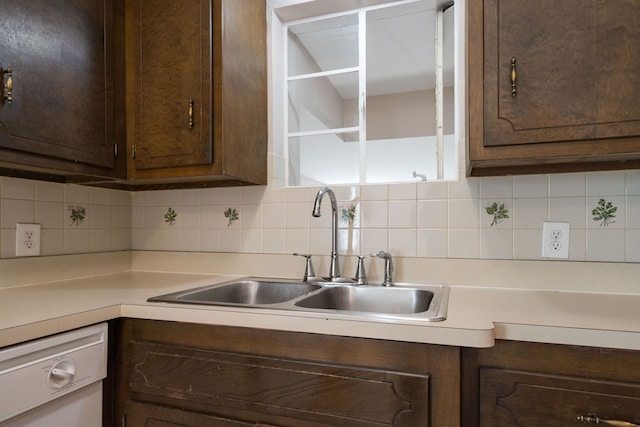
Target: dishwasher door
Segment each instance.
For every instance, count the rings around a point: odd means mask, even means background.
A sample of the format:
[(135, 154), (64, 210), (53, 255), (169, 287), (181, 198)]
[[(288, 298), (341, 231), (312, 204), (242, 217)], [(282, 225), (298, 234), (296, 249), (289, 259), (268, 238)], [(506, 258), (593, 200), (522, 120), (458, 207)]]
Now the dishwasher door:
[(102, 380), (106, 377), (107, 359), (107, 324), (101, 324), (41, 339), (0, 350), (0, 427), (100, 427), (102, 423)]

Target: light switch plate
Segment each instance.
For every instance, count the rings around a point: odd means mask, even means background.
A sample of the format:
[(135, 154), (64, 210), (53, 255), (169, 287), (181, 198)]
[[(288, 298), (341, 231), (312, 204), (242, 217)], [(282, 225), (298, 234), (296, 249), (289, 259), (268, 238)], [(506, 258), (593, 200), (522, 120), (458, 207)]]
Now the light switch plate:
[(40, 240), (41, 224), (34, 224), (16, 223), (16, 257), (31, 256), (40, 256)]
[(570, 223), (566, 222), (544, 222), (543, 227), (542, 250), (542, 257), (551, 258), (560, 258), (567, 259), (569, 256), (570, 228)]

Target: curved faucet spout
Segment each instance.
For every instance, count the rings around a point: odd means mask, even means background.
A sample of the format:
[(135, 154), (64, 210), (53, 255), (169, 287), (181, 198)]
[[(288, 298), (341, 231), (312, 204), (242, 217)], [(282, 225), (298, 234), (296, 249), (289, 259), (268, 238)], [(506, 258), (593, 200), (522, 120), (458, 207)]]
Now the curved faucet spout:
[(340, 277), (340, 271), (338, 249), (338, 210), (336, 198), (333, 190), (328, 187), (323, 187), (318, 192), (316, 196), (312, 213), (314, 217), (321, 217), (321, 203), (324, 195), (328, 194), (331, 203), (332, 215), (332, 232), (331, 255), (330, 270), (328, 279), (331, 281)]

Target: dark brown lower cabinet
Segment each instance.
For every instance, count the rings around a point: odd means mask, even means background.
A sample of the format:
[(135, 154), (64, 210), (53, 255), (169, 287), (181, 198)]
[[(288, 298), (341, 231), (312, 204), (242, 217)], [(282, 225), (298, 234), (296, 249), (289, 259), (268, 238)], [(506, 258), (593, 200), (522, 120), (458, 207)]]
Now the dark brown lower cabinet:
[(564, 426), (581, 424), (579, 417), (597, 416), (602, 419), (640, 421), (640, 384), (632, 384), (531, 373), (526, 372), (486, 368), (480, 371), (480, 385), (481, 405), (480, 410), (481, 426)]
[[(464, 426), (497, 427), (535, 427), (539, 426), (554, 427), (601, 425), (631, 426), (640, 423), (640, 353), (632, 351), (518, 342), (500, 341), (491, 349), (465, 349), (463, 359), (463, 375), (465, 383), (463, 398)], [(612, 421), (619, 424), (607, 424)]]
[(222, 418), (163, 406), (144, 404), (133, 402), (127, 402), (126, 407), (127, 416), (125, 420), (125, 425), (153, 427), (200, 427), (204, 426), (211, 427), (275, 427), (277, 426), (266, 424), (231, 420)]
[(116, 385), (115, 424), (129, 426), (280, 426), (284, 427), (349, 426), (459, 426), (459, 348), (411, 343), (243, 328), (169, 322), (124, 319), (117, 324)]

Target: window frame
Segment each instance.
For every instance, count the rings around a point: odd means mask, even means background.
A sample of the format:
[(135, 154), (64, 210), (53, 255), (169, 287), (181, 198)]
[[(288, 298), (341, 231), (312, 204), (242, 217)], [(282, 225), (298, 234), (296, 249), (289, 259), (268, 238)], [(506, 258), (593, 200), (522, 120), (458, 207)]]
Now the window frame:
[[(305, 0), (271, 0), (271, 36), (272, 86), (274, 95), (272, 101), (272, 131), (271, 140), (273, 144), (274, 172), (276, 185), (284, 187), (301, 188), (308, 185), (290, 185), (289, 141), (291, 137), (349, 132), (358, 132), (359, 170), (359, 182), (335, 183), (330, 185), (368, 185), (367, 178), (366, 144), (367, 140), (366, 88), (367, 64), (366, 51), (367, 11), (418, 2), (420, 0), (368, 0), (355, 2), (355, 0), (318, 0), (302, 4)], [(315, 131), (289, 132), (288, 109), (289, 82), (300, 80), (314, 76), (324, 76), (355, 71), (359, 72), (358, 126)], [(290, 26), (342, 16), (349, 14), (358, 14), (358, 26), (359, 60), (357, 66), (323, 72), (311, 73), (292, 76), (288, 75), (288, 30)], [(439, 171), (439, 180), (454, 181), (464, 174), (465, 165), (467, 116), (466, 103), (466, 0), (456, 0), (455, 14), (454, 45), (454, 124), (456, 168), (455, 178), (445, 179)], [(443, 156), (440, 138), (438, 146), (438, 163), (441, 164)], [(407, 180), (399, 183), (409, 183), (413, 181)], [(442, 128), (442, 122), (436, 125)]]

